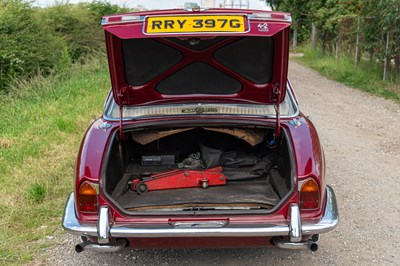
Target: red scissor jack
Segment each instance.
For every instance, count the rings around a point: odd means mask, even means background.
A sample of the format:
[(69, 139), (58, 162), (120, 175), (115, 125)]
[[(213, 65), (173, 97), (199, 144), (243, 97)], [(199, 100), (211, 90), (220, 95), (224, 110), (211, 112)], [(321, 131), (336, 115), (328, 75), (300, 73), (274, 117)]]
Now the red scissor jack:
[(166, 190), (171, 189), (186, 188), (201, 187), (205, 189), (210, 186), (226, 185), (226, 176), (222, 172), (222, 167), (216, 167), (211, 169), (203, 170), (173, 170), (157, 174), (152, 175), (138, 179), (133, 180), (131, 184), (131, 188), (139, 194), (144, 194), (148, 191), (159, 190)]

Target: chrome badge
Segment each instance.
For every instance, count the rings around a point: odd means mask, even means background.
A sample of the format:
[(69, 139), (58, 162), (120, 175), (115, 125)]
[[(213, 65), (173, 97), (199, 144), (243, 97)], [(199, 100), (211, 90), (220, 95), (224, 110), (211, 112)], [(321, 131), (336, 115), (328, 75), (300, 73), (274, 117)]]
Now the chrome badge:
[(269, 30), (268, 25), (268, 23), (259, 23), (257, 26), (259, 31), (266, 32), (270, 31)]

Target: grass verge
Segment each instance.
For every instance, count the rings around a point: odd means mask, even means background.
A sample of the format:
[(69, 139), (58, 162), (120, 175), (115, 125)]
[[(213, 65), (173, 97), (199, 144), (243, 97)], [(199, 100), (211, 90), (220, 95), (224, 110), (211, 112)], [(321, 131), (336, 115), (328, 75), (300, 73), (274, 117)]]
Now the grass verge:
[(19, 265), (30, 261), (35, 253), (49, 245), (48, 239), (59, 230), (63, 208), (68, 195), (73, 189), (74, 166), (79, 145), (85, 131), (93, 119), (100, 116), (102, 109), (102, 105), (109, 88), (109, 77), (105, 55), (89, 58), (86, 63), (73, 66), (68, 73), (61, 75), (56, 75), (45, 78), (39, 76), (31, 80), (15, 83), (11, 89), (12, 93), (2, 96), (0, 102), (1, 125), (0, 130), (0, 265), (14, 264)]
[(395, 82), (382, 82), (382, 69), (376, 64), (371, 63), (367, 61), (361, 61), (356, 68), (352, 58), (346, 57), (341, 57), (337, 60), (332, 56), (323, 55), (320, 51), (309, 47), (304, 47), (302, 50), (304, 56), (294, 58), (294, 60), (301, 62), (330, 79), (340, 82), (354, 88), (381, 96), (388, 99), (392, 99), (399, 103), (400, 103), (400, 85)]

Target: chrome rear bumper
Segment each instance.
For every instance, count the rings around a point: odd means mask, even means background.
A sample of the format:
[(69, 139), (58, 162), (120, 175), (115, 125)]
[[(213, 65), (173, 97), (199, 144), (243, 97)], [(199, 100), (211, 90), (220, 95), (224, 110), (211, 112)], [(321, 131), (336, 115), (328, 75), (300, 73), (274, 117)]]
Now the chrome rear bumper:
[(324, 216), (318, 221), (313, 223), (305, 221), (303, 223), (300, 218), (300, 213), (298, 205), (294, 204), (290, 206), (289, 223), (275, 224), (232, 225), (228, 223), (217, 223), (214, 221), (211, 225), (203, 224), (196, 224), (190, 223), (177, 226), (168, 224), (164, 226), (151, 227), (148, 225), (144, 225), (110, 224), (108, 206), (100, 206), (98, 225), (84, 225), (80, 224), (75, 215), (75, 202), (73, 193), (70, 195), (65, 208), (62, 225), (66, 231), (72, 234), (84, 236), (93, 236), (98, 238), (99, 244), (108, 244), (110, 238), (157, 238), (180, 237), (258, 237), (263, 236), (267, 237), (282, 236), (289, 236), (291, 243), (300, 243), (303, 235), (311, 235), (323, 233), (330, 231), (336, 227), (339, 221), (338, 209), (335, 195), (331, 187), (327, 186), (326, 191), (326, 206)]

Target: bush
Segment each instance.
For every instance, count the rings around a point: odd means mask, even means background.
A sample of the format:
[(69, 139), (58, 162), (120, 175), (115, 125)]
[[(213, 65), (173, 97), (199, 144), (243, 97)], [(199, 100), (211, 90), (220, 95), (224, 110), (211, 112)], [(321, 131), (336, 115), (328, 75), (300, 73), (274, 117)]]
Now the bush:
[(85, 4), (72, 4), (66, 3), (64, 4), (60, 4), (43, 9), (37, 10), (37, 15), (40, 19), (47, 30), (49, 32), (64, 39), (68, 47), (68, 52), (72, 60), (75, 61), (80, 57), (92, 51), (101, 49), (102, 42), (101, 41), (103, 37), (99, 24), (95, 22), (88, 8), (86, 8)]
[(8, 90), (10, 82), (15, 79), (23, 79), (31, 77), (39, 73), (45, 76), (51, 72), (64, 72), (71, 64), (95, 52), (104, 50), (104, 33), (100, 26), (102, 15), (124, 12), (128, 10), (102, 1), (96, 1), (89, 3), (82, 3), (76, 4), (62, 3), (46, 8), (32, 8), (30, 4), (22, 0), (0, 0), (0, 92)]
[(91, 13), (94, 17), (95, 20), (99, 25), (104, 15), (108, 15), (128, 12), (129, 10), (128, 8), (120, 7), (116, 5), (111, 5), (110, 3), (103, 1), (94, 1), (92, 2), (87, 4), (87, 6), (91, 12)]
[(126, 10), (114, 5), (104, 2), (96, 1), (91, 3), (87, 3), (71, 4), (67, 2), (58, 4), (47, 8), (38, 10), (37, 15), (40, 19), (47, 30), (64, 39), (68, 46), (68, 53), (74, 62), (83, 56), (104, 49), (104, 33), (100, 26), (102, 16), (105, 15), (121, 12)]
[(30, 5), (20, 0), (0, 0), (0, 91), (6, 90), (10, 81), (18, 77), (28, 77), (33, 75), (40, 71), (45, 74), (51, 73), (54, 69), (62, 70), (69, 66), (70, 62), (65, 42), (60, 37), (49, 34), (35, 18), (33, 15), (33, 11)]

